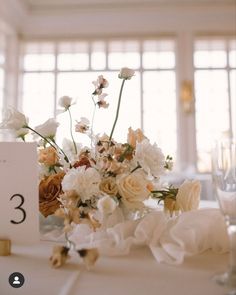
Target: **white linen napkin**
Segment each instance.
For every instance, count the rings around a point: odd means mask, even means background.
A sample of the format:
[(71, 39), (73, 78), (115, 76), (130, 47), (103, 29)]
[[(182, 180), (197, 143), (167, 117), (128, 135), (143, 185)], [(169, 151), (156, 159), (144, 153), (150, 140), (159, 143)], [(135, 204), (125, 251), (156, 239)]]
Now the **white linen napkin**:
[(121, 222), (110, 228), (103, 228), (93, 232), (89, 226), (85, 224), (78, 224), (70, 238), (76, 244), (78, 249), (85, 248), (90, 248), (97, 247), (102, 255), (125, 255), (129, 253), (132, 246), (140, 246), (145, 245), (149, 246), (155, 258), (159, 262), (163, 262), (171, 264), (179, 264), (183, 262), (185, 256), (189, 256), (201, 253), (209, 249), (219, 253), (227, 252), (229, 247), (227, 233), (225, 223), (219, 209), (209, 209), (205, 208), (183, 213), (177, 217), (173, 218), (169, 218), (161, 211), (155, 211), (148, 214), (141, 219), (137, 220), (130, 220)]

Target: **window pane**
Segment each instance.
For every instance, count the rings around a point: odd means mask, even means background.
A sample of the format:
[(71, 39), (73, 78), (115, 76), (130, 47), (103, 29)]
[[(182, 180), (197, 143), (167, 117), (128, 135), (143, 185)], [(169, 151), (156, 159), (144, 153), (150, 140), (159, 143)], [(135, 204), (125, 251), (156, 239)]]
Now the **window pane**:
[[(77, 104), (71, 109), (73, 118), (75, 124), (75, 120), (80, 120), (80, 117), (87, 117), (91, 122), (93, 110), (93, 103), (91, 97), (91, 95), (94, 90), (92, 83), (100, 73), (92, 72), (87, 73), (61, 73), (58, 77), (58, 97), (65, 95), (71, 96), (77, 100)], [(133, 80), (132, 78), (125, 86), (125, 90), (122, 99), (119, 118), (117, 124), (114, 134), (115, 140), (125, 142), (127, 135), (127, 131), (130, 126), (134, 128), (140, 127), (140, 95), (139, 88), (140, 78), (138, 73)], [(109, 87), (103, 90), (108, 94), (106, 101), (110, 104), (108, 109), (97, 109), (96, 112), (94, 122), (94, 133), (98, 133), (102, 134), (105, 133), (110, 134), (115, 116), (120, 87), (122, 80), (117, 78), (119, 72), (104, 72), (103, 75), (109, 82)], [(65, 137), (69, 138), (69, 125), (68, 114), (65, 113), (58, 116), (61, 126), (60, 141)], [(86, 135), (77, 133), (74, 135), (78, 141), (89, 145), (90, 142)], [(130, 111), (132, 108), (132, 114)]]
[(5, 34), (0, 31), (0, 65), (3, 65), (5, 62), (6, 46), (6, 38)]
[(54, 45), (51, 43), (26, 43), (24, 47), (24, 53), (25, 53), (23, 61), (23, 66), (24, 70), (29, 71), (37, 71), (52, 70), (56, 67), (55, 66)]
[(91, 68), (95, 70), (100, 70), (105, 69), (106, 65), (106, 58), (105, 47), (105, 43), (103, 42), (93, 42), (92, 46), (91, 55)]
[(152, 40), (148, 41), (143, 42), (143, 67), (146, 69), (158, 69), (156, 68), (165, 69), (170, 69), (175, 67), (175, 56), (174, 51), (175, 45), (173, 41), (167, 40), (157, 41)]
[(199, 70), (195, 72), (195, 93), (196, 101), (195, 105), (196, 111), (196, 135), (198, 155), (198, 167), (201, 172), (209, 171), (210, 167), (209, 164), (211, 160), (210, 155), (213, 141), (225, 132), (229, 132), (229, 114), (228, 95), (227, 74), (226, 70)]
[(59, 50), (58, 59), (58, 69), (61, 70), (84, 70), (88, 69), (89, 65), (88, 44), (87, 42), (66, 42), (58, 44), (60, 45), (59, 46), (58, 52)]
[(3, 99), (4, 83), (4, 70), (0, 68), (0, 123), (2, 120), (3, 104)]
[(232, 131), (235, 139), (236, 137), (236, 81), (236, 70), (232, 70), (230, 73), (230, 82), (231, 100), (231, 109), (232, 127)]
[(229, 63), (230, 67), (235, 67), (236, 69), (236, 40), (232, 40), (230, 43), (229, 59)]
[(120, 41), (113, 41), (109, 43), (109, 47), (108, 64), (110, 69), (119, 69), (123, 67), (129, 67), (135, 69), (139, 67), (140, 66), (140, 62), (139, 43), (136, 41), (128, 41), (124, 42)]
[(210, 68), (226, 67), (227, 61), (226, 46), (226, 42), (223, 40), (199, 40), (195, 42), (194, 63), (195, 67), (201, 68), (205, 68), (212, 67)]
[(166, 71), (164, 72), (144, 72), (143, 77), (144, 103), (144, 131), (147, 136), (152, 142), (156, 142), (162, 148), (164, 152), (173, 156), (176, 157), (177, 144), (176, 131), (176, 88), (175, 75), (174, 71)]
[(48, 119), (54, 116), (54, 75), (50, 73), (30, 73), (24, 75), (23, 80), (23, 112), (29, 117), (30, 121), (30, 126), (34, 126), (42, 123)]

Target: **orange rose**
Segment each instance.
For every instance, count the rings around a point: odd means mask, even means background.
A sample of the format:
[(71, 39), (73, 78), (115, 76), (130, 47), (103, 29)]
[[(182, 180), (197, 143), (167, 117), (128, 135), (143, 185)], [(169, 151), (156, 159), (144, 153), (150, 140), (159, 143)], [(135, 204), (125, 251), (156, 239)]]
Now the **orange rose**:
[(51, 147), (49, 147), (39, 150), (39, 156), (38, 161), (41, 163), (45, 164), (47, 166), (53, 166), (58, 162), (59, 158), (57, 152), (54, 148), (50, 146)]
[(55, 211), (59, 208), (60, 204), (60, 203), (57, 199), (62, 192), (61, 182), (65, 174), (64, 172), (59, 172), (61, 173), (54, 174), (47, 177), (42, 180), (41, 181), (39, 185), (39, 204), (40, 212), (46, 217), (49, 215), (54, 214)]

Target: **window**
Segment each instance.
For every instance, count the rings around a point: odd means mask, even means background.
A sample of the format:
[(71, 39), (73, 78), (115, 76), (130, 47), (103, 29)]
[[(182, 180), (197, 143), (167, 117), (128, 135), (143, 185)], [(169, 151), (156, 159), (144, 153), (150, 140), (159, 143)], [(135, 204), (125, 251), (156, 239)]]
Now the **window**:
[[(41, 123), (50, 117), (56, 116), (57, 102), (60, 97), (64, 95), (70, 96), (77, 100), (77, 104), (72, 111), (73, 118), (79, 120), (82, 115), (91, 119), (93, 107), (91, 95), (94, 89), (92, 82), (102, 73), (108, 80), (110, 84), (108, 89), (104, 89), (109, 94), (107, 99), (110, 104), (108, 109), (97, 111), (94, 124), (94, 133), (103, 132), (110, 133), (115, 114), (121, 81), (117, 77), (119, 69), (125, 66), (135, 69), (136, 73), (135, 77), (126, 83), (121, 106), (120, 117), (113, 137), (120, 141), (126, 141), (127, 129), (131, 126), (135, 128), (141, 127), (152, 142), (156, 141), (165, 152), (175, 157), (177, 148), (176, 140), (176, 85), (175, 62), (175, 41), (171, 39), (149, 40), (123, 40), (95, 41), (87, 42), (83, 41), (63, 42), (28, 42), (23, 45), (23, 67), (22, 110), (30, 119), (30, 124), (34, 126)], [(64, 113), (57, 117), (60, 123), (59, 142), (65, 137), (69, 137), (69, 125), (68, 114)], [(85, 135), (75, 134), (78, 141), (85, 142)]]
[(213, 141), (220, 136), (228, 134), (236, 136), (236, 92), (235, 88), (236, 74), (236, 39), (217, 38), (211, 39), (198, 39), (195, 43), (194, 61), (195, 71), (195, 86), (196, 108), (196, 131), (197, 153), (197, 163), (199, 171), (204, 172), (209, 171), (211, 166), (211, 157), (210, 155)]

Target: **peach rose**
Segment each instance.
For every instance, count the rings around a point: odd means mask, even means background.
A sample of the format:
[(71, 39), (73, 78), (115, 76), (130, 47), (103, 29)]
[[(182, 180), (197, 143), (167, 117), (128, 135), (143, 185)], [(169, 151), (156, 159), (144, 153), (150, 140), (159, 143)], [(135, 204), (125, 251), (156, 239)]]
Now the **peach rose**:
[(143, 133), (141, 129), (138, 129), (134, 130), (130, 127), (129, 126), (128, 132), (127, 141), (129, 144), (130, 145), (134, 148), (136, 147), (136, 143), (139, 142), (141, 142), (146, 138)]
[(54, 148), (50, 146), (51, 147), (49, 147), (39, 150), (39, 156), (38, 161), (41, 163), (45, 164), (47, 166), (53, 166), (57, 163), (58, 163), (59, 158), (57, 152)]
[(114, 178), (110, 177), (102, 179), (101, 183), (100, 181), (99, 189), (109, 195), (116, 196), (116, 195), (118, 192), (118, 188)]
[(59, 197), (62, 192), (61, 182), (65, 174), (64, 172), (59, 172), (61, 173), (54, 174), (47, 177), (42, 180), (41, 181), (39, 185), (39, 204), (40, 212), (46, 217), (49, 215), (54, 214), (55, 211), (59, 208), (60, 204), (60, 203), (57, 198)]
[(125, 206), (129, 209), (139, 209), (143, 207), (143, 201), (148, 198), (148, 197), (150, 193), (148, 189), (147, 188), (148, 183), (141, 174), (137, 173), (133, 173), (131, 174), (127, 174), (123, 175), (119, 178), (118, 178), (117, 182), (119, 194), (122, 196), (121, 200)]
[(199, 205), (200, 199), (201, 188), (201, 184), (200, 181), (196, 180), (191, 181), (185, 180), (183, 184), (179, 187), (178, 192), (176, 196), (176, 202), (181, 211), (188, 211), (197, 209)]

